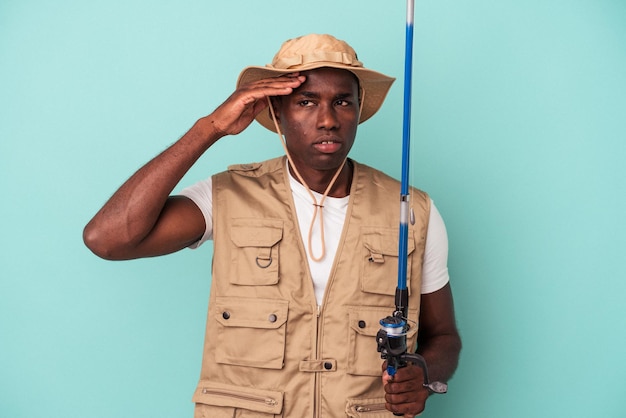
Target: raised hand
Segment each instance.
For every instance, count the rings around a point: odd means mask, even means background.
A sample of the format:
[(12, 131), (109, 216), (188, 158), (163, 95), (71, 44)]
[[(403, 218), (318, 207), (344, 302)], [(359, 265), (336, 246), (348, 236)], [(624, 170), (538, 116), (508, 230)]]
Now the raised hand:
[(305, 76), (296, 73), (292, 73), (287, 75), (273, 78), (264, 79), (244, 85), (239, 88), (221, 105), (208, 117), (215, 128), (221, 135), (234, 135), (239, 133), (246, 129), (258, 114), (263, 110), (268, 108), (269, 103), (267, 98), (273, 96), (281, 96), (288, 95), (305, 81)]

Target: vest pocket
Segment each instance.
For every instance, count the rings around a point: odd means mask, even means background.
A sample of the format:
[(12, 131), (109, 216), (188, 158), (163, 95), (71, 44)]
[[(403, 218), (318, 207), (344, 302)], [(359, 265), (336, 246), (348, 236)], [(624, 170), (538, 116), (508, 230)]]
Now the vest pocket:
[(241, 218), (234, 219), (230, 228), (230, 237), (235, 247), (232, 258), (230, 282), (239, 285), (274, 285), (278, 283), (279, 277), (279, 244), (283, 236), (283, 221), (276, 219), (251, 219)]
[(216, 363), (272, 369), (279, 369), (283, 367), (288, 309), (288, 301), (283, 300), (252, 298), (216, 297), (214, 316), (218, 323), (217, 335), (210, 337), (217, 339), (215, 353)]
[(192, 399), (196, 404), (194, 418), (238, 418), (242, 417), (253, 418), (280, 418), (282, 415), (284, 392), (249, 388), (201, 380), (198, 385)]
[[(389, 307), (372, 307), (352, 306), (348, 308), (349, 332), (348, 349), (349, 347), (347, 373), (355, 375), (382, 376), (382, 365), (383, 361), (377, 349), (376, 335), (380, 329), (380, 320), (391, 314), (394, 309)], [(408, 351), (415, 348), (417, 332), (417, 326), (413, 323), (407, 334), (407, 343)], [(409, 308), (409, 317), (414, 318), (417, 316), (417, 309)]]
[[(360, 285), (363, 292), (387, 295), (395, 295), (395, 291), (397, 287), (399, 232), (398, 228), (386, 228), (364, 227), (361, 234), (361, 238), (363, 245), (363, 261), (361, 264), (361, 281)], [(411, 271), (411, 255), (415, 249), (415, 242), (413, 236), (413, 232), (409, 229), (408, 246), (408, 250), (407, 271)], [(410, 292), (410, 276), (407, 280), (407, 286)]]

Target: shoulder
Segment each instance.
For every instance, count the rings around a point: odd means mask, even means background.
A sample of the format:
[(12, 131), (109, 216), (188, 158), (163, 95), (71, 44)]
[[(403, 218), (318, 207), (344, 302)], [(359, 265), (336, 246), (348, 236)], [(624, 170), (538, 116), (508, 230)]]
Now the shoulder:
[(258, 177), (268, 173), (279, 171), (285, 166), (284, 159), (286, 157), (278, 157), (261, 162), (259, 162), (240, 164), (230, 165), (226, 172), (219, 174), (234, 174), (246, 177)]
[[(380, 170), (365, 164), (360, 163), (356, 161), (351, 160), (355, 167), (355, 169), (358, 174), (358, 179), (365, 185), (370, 185), (377, 186), (398, 196), (399, 196), (401, 183), (395, 178)], [(423, 202), (429, 202), (430, 199), (427, 193), (415, 187), (411, 187), (410, 193), (413, 199), (417, 199)]]

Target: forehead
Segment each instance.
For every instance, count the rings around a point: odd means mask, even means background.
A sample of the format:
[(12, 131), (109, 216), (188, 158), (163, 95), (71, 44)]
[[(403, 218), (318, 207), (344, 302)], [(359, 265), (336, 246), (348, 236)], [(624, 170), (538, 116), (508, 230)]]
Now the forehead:
[(299, 89), (306, 89), (318, 85), (325, 87), (332, 85), (342, 89), (358, 91), (359, 87), (359, 81), (355, 74), (347, 70), (327, 67), (315, 69), (301, 72), (306, 76), (306, 81), (301, 85)]

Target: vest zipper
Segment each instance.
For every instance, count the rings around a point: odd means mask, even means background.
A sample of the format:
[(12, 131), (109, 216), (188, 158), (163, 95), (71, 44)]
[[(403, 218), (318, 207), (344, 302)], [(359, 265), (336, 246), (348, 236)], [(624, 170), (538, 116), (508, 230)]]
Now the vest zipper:
[(230, 392), (214, 389), (203, 388), (201, 393), (206, 394), (220, 396), (238, 399), (240, 400), (254, 402), (262, 403), (269, 406), (275, 406), (278, 402), (274, 399), (269, 397), (257, 396), (249, 394), (236, 393)]
[[(319, 373), (314, 373), (315, 384), (314, 397), (314, 418), (320, 418), (321, 402), (321, 381)], [(315, 353), (316, 359), (319, 359), (320, 353), (320, 324), (321, 318), (322, 306), (317, 304), (316, 319), (316, 349)]]
[(381, 403), (363, 406), (365, 405), (355, 405), (354, 409), (355, 409), (356, 412), (361, 413), (377, 412), (381, 411), (386, 410), (385, 404)]
[[(319, 359), (322, 346), (323, 334), (322, 320), (324, 308), (327, 304), (328, 295), (333, 287), (334, 280), (337, 267), (338, 258), (342, 252), (345, 241), (345, 237), (347, 225), (344, 224), (343, 229), (329, 276), (324, 293), (322, 304), (318, 305), (317, 316), (316, 352), (316, 359)], [(321, 401), (322, 397), (321, 392), (321, 373), (315, 373), (316, 378), (315, 385), (315, 418), (320, 418), (321, 414)], [(346, 212), (346, 220), (350, 216), (351, 210), (351, 206), (349, 206)]]

